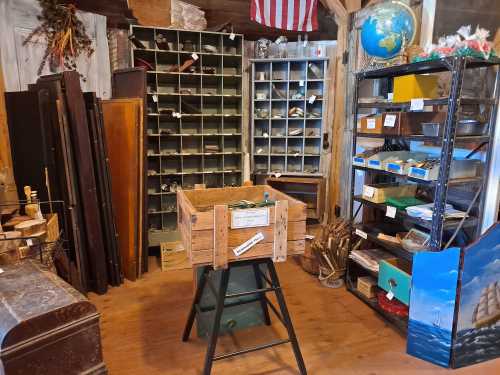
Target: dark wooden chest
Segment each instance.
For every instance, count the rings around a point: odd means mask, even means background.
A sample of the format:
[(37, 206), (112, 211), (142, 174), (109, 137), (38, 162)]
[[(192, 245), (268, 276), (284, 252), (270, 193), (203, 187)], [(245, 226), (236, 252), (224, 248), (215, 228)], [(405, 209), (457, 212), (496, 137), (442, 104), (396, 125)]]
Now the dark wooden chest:
[(99, 314), (94, 306), (81, 294), (61, 279), (32, 260), (20, 264), (2, 267), (0, 274), (0, 375), (85, 374), (108, 374), (103, 361), (99, 325)]

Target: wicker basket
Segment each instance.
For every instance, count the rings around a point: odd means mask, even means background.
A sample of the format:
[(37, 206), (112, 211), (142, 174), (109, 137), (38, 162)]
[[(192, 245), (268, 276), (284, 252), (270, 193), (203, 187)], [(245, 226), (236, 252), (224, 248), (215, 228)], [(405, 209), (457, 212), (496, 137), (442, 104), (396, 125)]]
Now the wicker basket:
[(331, 288), (339, 288), (343, 286), (344, 282), (343, 278), (347, 269), (334, 270), (321, 266), (319, 268), (319, 275), (318, 277), (322, 285)]

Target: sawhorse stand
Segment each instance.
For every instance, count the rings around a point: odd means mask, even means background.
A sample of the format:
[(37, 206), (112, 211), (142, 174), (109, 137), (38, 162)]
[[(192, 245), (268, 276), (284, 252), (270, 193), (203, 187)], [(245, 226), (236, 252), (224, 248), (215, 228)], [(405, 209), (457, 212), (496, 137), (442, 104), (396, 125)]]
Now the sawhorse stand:
[[(256, 351), (287, 343), (291, 343), (293, 350), (301, 375), (308, 374), (305, 366), (284, 297), (273, 261), (268, 258), (229, 263), (227, 268), (223, 269), (218, 290), (209, 275), (210, 271), (214, 270), (212, 266), (203, 266), (200, 278), (182, 338), (184, 342), (188, 340), (197, 313), (200, 317), (202, 312), (200, 304), (204, 289), (207, 285), (215, 298), (215, 315), (213, 324), (208, 336), (208, 345), (203, 374), (210, 375), (213, 362), (231, 357)], [(219, 334), (223, 308), (253, 302), (260, 301), (264, 314), (265, 323), (270, 326), (269, 306), (288, 331), (288, 339), (278, 340), (262, 345), (248, 348), (237, 351), (219, 355), (215, 355), (216, 346)], [(256, 280), (257, 289), (240, 293), (227, 294), (230, 273), (232, 268), (245, 265), (252, 265)], [(254, 294), (258, 294), (255, 299), (225, 303), (225, 300)], [(266, 296), (267, 292), (274, 292), (278, 302), (280, 311), (274, 306)], [(264, 263), (267, 267), (269, 275), (262, 272), (261, 267)]]

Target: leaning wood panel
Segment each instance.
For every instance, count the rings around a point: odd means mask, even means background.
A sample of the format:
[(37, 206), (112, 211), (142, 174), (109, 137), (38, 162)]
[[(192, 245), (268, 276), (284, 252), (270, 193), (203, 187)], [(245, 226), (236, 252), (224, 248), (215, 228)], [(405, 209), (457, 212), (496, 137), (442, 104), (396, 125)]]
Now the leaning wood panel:
[(214, 249), (214, 269), (221, 268), (227, 268), (228, 260), (228, 228), (226, 224), (229, 216), (228, 211), (227, 205), (215, 205), (214, 208), (214, 225), (215, 225), (213, 233)]
[(140, 136), (142, 132), (141, 110), (142, 104), (142, 99), (115, 99), (102, 101), (102, 109), (111, 176), (112, 200), (116, 215), (115, 220), (118, 233), (119, 247), (123, 271), (126, 278), (133, 281), (137, 279), (138, 254), (141, 246), (139, 234), (140, 228), (141, 204), (140, 187), (142, 181), (140, 173)]

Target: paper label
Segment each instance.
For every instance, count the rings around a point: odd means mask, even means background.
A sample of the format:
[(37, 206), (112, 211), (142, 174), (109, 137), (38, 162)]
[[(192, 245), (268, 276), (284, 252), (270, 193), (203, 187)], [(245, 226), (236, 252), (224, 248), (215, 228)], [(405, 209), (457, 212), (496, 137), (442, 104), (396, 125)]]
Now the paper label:
[(362, 158), (358, 157), (354, 157), (354, 163), (360, 164), (364, 164), (365, 160)]
[(1, 267), (0, 269), (0, 273), (1, 275), (4, 271)]
[(369, 165), (375, 167), (380, 167), (380, 161), (378, 160), (369, 160)]
[(396, 115), (392, 114), (388, 114), (385, 116), (384, 123), (384, 127), (395, 127)]
[(374, 196), (375, 192), (375, 188), (371, 186), (365, 185), (363, 187), (363, 196), (370, 198), (372, 198)]
[(386, 212), (386, 216), (390, 218), (395, 218), (396, 216), (397, 208), (393, 206), (389, 206), (388, 204)]
[(265, 226), (269, 226), (269, 207), (263, 207), (265, 208), (242, 209), (231, 210), (231, 229), (245, 228)]
[(197, 61), (199, 57), (198, 56), (196, 53), (192, 53), (191, 57), (196, 61), (196, 59)]
[(230, 40), (234, 40), (236, 35), (233, 33), (231, 33), (229, 37)]
[(234, 255), (238, 257), (247, 251), (256, 244), (264, 239), (264, 234), (263, 236), (262, 232), (258, 232), (258, 233), (242, 244), (237, 247), (233, 249)]
[(304, 86), (304, 81), (302, 80), (299, 81), (299, 86)]
[(355, 234), (364, 239), (367, 239), (368, 238), (367, 233), (359, 229), (356, 229), (355, 232)]
[(391, 291), (390, 291), (386, 294), (386, 298), (391, 301), (392, 301), (392, 300), (394, 297), (394, 293)]
[(370, 118), (368, 119), (367, 120), (367, 129), (375, 129), (376, 125), (376, 120), (374, 118)]
[(392, 102), (393, 100), (393, 93), (388, 93), (387, 98), (389, 102)]
[(410, 111), (422, 111), (424, 108), (424, 99), (422, 98), (417, 98), (415, 99), (411, 99)]
[(155, 93), (152, 97), (152, 98), (154, 102), (158, 102), (158, 97)]
[(316, 96), (315, 95), (311, 95), (309, 98), (309, 104), (313, 104), (316, 99)]
[(30, 248), (33, 244), (33, 240), (31, 239), (27, 239), (26, 242), (27, 246), (30, 246)]

